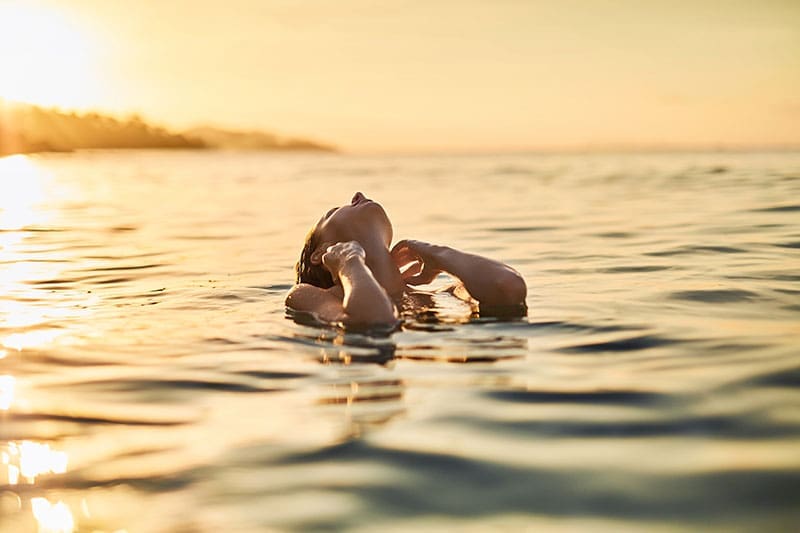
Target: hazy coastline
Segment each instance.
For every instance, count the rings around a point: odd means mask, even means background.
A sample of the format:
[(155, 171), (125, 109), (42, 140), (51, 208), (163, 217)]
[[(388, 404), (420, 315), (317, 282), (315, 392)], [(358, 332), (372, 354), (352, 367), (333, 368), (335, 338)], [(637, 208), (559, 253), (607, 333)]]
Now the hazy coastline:
[(25, 104), (11, 103), (0, 101), (0, 156), (47, 152), (67, 152), (85, 149), (211, 149), (273, 151), (312, 151), (333, 152), (337, 150), (334, 146), (304, 138), (287, 137), (267, 132), (253, 130), (243, 131), (229, 130), (211, 126), (197, 127), (184, 132), (174, 132), (134, 115), (123, 119), (95, 112), (80, 113)]

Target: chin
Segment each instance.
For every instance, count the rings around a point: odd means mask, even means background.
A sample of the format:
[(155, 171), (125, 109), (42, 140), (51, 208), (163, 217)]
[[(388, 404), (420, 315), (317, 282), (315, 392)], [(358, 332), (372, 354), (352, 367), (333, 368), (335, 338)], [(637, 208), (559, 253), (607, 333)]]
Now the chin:
[(390, 242), (393, 232), (393, 228), (390, 220), (384, 209), (377, 203), (373, 202), (364, 206), (366, 215), (368, 212), (368, 220), (364, 220), (368, 225), (378, 231), (384, 236), (388, 235), (388, 239)]

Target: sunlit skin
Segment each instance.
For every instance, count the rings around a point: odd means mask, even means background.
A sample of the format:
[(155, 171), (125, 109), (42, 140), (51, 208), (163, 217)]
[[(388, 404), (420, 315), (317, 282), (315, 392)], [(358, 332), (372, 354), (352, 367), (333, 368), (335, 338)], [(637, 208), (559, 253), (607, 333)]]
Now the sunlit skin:
[(383, 207), (357, 191), (350, 204), (330, 210), (320, 221), (314, 231), (317, 244), (310, 257), (311, 264), (324, 266), (332, 275), (335, 284), (328, 289), (300, 282), (292, 288), (286, 298), (286, 305), (293, 310), (314, 313), (321, 321), (356, 326), (391, 325), (397, 322), (396, 306), (402, 301), (404, 295), (414, 291), (414, 287), (430, 283), (441, 273), (447, 273), (459, 282), (449, 290), (477, 301), (481, 307), (516, 307), (524, 309), (527, 287), (521, 275), (509, 266), (488, 258), (456, 250), (450, 247), (413, 240), (401, 240), (392, 247), (393, 227)]

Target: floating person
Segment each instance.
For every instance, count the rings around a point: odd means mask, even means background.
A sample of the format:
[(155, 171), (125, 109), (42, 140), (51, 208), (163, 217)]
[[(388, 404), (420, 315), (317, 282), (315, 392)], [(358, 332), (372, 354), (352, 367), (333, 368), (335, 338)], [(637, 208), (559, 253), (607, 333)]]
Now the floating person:
[(426, 310), (432, 299), (431, 292), (419, 291), (414, 287), (430, 283), (442, 272), (454, 278), (455, 283), (435, 292), (448, 293), (471, 304), (474, 314), (481, 316), (525, 317), (527, 286), (521, 275), (509, 266), (497, 261), (444, 246), (413, 240), (401, 240), (392, 247), (393, 227), (383, 207), (357, 191), (350, 204), (329, 210), (309, 232), (296, 267), (297, 283), (286, 296), (286, 306), (291, 313), (310, 315), (318, 322), (352, 328), (394, 328), (400, 323), (399, 316)]

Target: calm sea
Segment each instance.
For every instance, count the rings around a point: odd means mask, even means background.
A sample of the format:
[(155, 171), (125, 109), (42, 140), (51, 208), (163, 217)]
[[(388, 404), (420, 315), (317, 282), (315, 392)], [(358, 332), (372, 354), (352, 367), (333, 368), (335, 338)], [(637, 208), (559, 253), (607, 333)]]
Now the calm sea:
[[(136, 151), (0, 158), (0, 532), (241, 532), (317, 530), (343, 531), (689, 531), (698, 530), (790, 531), (800, 528), (800, 157), (799, 153), (385, 157)], [(346, 203), (357, 189), (383, 203), (395, 225), (395, 239), (416, 238), (488, 255), (514, 265), (529, 282), (528, 318), (514, 321), (457, 321), (458, 310), (448, 308), (383, 339), (300, 325), (286, 318), (283, 302), (306, 231), (330, 207)]]

